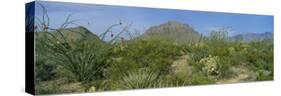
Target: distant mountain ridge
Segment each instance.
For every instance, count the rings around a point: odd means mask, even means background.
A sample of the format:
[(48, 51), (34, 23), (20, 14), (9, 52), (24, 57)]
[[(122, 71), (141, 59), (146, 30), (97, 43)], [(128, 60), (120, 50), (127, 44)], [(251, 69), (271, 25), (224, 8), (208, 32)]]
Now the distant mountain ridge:
[(259, 40), (272, 39), (274, 38), (273, 32), (266, 32), (262, 33), (253, 33), (239, 34), (232, 37), (232, 39), (236, 39), (243, 38), (243, 40), (248, 42), (251, 41)]
[(143, 35), (146, 38), (165, 38), (176, 41), (177, 42), (183, 42), (198, 41), (201, 35), (200, 33), (194, 30), (191, 26), (187, 24), (183, 24), (177, 21), (168, 21), (167, 23), (161, 24), (157, 26), (153, 26), (148, 29)]
[[(166, 39), (179, 43), (183, 43), (196, 42), (200, 40), (201, 38), (205, 38), (202, 34), (198, 32), (190, 26), (191, 25), (181, 23), (177, 21), (168, 21), (168, 22), (155, 26), (151, 27), (138, 37), (135, 38), (137, 38), (141, 37), (142, 38), (161, 38)], [(103, 42), (106, 42), (101, 40), (100, 39), (96, 34), (95, 34), (86, 28), (82, 26), (76, 26), (78, 27), (74, 27), (62, 29), (57, 31), (52, 31), (48, 32), (48, 33), (58, 37), (56, 38), (60, 40), (61, 41), (63, 41), (62, 35), (65, 39), (69, 41), (83, 39), (87, 39), (85, 38), (99, 40)], [(260, 40), (269, 39), (273, 39), (273, 32), (265, 32), (263, 33), (252, 33), (240, 34), (230, 37), (230, 40), (236, 40), (243, 37), (243, 41), (250, 42), (248, 41)], [(50, 35), (48, 35), (47, 32), (37, 32), (37, 38), (53, 37)], [(59, 31), (63, 33), (61, 34), (58, 32)]]
[(183, 24), (179, 22), (175, 21), (169, 21), (163, 24), (161, 24), (157, 26), (153, 26), (148, 29), (145, 33), (145, 34), (156, 33), (160, 33), (175, 32), (179, 32), (183, 33), (185, 32), (189, 32), (197, 34), (197, 33), (192, 27), (187, 24)]
[(99, 37), (95, 34), (90, 31), (86, 28), (82, 26), (79, 26), (75, 27), (68, 28), (62, 29), (60, 29), (56, 31), (54, 31), (48, 32), (48, 34), (45, 32), (37, 32), (38, 35), (37, 35), (39, 39), (42, 38), (49, 37), (53, 37), (49, 34), (52, 34), (53, 36), (57, 36), (57, 40), (58, 39), (62, 41), (63, 41), (63, 37), (67, 40), (69, 41), (83, 39), (87, 38), (90, 39), (88, 38), (93, 39), (99, 39)]

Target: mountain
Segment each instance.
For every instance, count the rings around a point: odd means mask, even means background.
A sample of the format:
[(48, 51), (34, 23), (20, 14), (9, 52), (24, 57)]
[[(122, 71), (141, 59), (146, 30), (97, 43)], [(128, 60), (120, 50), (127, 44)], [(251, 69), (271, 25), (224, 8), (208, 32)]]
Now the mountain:
[(64, 40), (63, 37), (67, 40), (70, 41), (82, 39), (95, 39), (99, 40), (99, 37), (91, 32), (86, 28), (82, 26), (77, 26), (79, 27), (74, 27), (70, 28), (60, 29), (55, 31), (47, 32), (49, 33), (45, 32), (37, 32), (37, 38), (41, 38), (50, 37), (56, 36), (57, 38), (58, 39), (63, 41)]
[(189, 25), (187, 24), (183, 24), (179, 22), (175, 21), (168, 21), (167, 23), (161, 24), (157, 26), (153, 26), (148, 29), (143, 35), (144, 38), (162, 38), (169, 39), (171, 40), (179, 43), (182, 42), (198, 41), (201, 36), (201, 34), (200, 34), (196, 31)]
[(262, 40), (269, 39), (273, 39), (273, 33), (271, 32), (265, 32), (263, 33), (254, 33), (240, 34), (233, 37), (231, 37), (235, 40), (236, 39), (238, 39), (241, 38), (239, 39), (243, 38), (243, 40), (249, 42), (249, 41)]

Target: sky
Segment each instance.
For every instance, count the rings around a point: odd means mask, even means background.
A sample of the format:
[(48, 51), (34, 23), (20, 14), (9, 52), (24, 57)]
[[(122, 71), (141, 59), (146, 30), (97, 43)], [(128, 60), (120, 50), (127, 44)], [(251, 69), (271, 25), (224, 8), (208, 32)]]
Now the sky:
[[(211, 31), (218, 28), (230, 28), (231, 30), (229, 34), (232, 35), (251, 33), (256, 33), (273, 32), (273, 16), (265, 15), (242, 14), (211, 12), (185, 10), (162, 9), (152, 8), (133, 7), (116, 6), (89, 4), (68, 3), (58, 2), (36, 1), (37, 3), (35, 12), (35, 16), (40, 19), (42, 16), (42, 8), (38, 4), (39, 3), (43, 5), (47, 10), (48, 14), (50, 18), (50, 27), (56, 28), (62, 24), (65, 20), (68, 15), (71, 15), (71, 20), (78, 20), (74, 23), (81, 25), (85, 27), (91, 31), (96, 34), (100, 34), (104, 32), (107, 28), (113, 24), (118, 24), (121, 20), (122, 26), (115, 27), (112, 29), (113, 33), (119, 31), (126, 26), (130, 25), (130, 31), (137, 30), (142, 33), (150, 27), (152, 26), (156, 26), (160, 24), (165, 23), (169, 21), (176, 21), (180, 22), (184, 24), (188, 24), (194, 28), (197, 31), (203, 34), (207, 34)], [(73, 25), (73, 27), (78, 25)]]

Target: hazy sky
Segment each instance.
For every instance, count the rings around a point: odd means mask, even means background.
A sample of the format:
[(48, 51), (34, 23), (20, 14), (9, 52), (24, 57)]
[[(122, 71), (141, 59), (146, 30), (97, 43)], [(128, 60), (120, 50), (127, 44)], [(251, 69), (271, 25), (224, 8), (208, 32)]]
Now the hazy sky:
[[(64, 3), (53, 2), (39, 1), (39, 3), (43, 4), (46, 8), (50, 17), (51, 27), (57, 27), (63, 23), (63, 22), (69, 14), (72, 14), (71, 19), (74, 20), (78, 20), (76, 23), (84, 26), (93, 32), (99, 34), (105, 31), (110, 25), (118, 23), (122, 20), (123, 26), (128, 25), (132, 22), (132, 26), (129, 28), (132, 30), (136, 29), (142, 32), (152, 26), (158, 25), (166, 22), (170, 20), (177, 21), (190, 25), (197, 31), (205, 34), (215, 28), (220, 27), (230, 27), (233, 31), (229, 34), (241, 34), (250, 32), (254, 33), (273, 32), (273, 16), (263, 15), (236, 14), (230, 13), (205, 12), (199, 11), (182, 10), (160, 9), (150, 8), (130, 7), (112, 6), (104, 5), (86, 4)], [(35, 16), (39, 18), (42, 17), (42, 9), (38, 6), (36, 6)], [(121, 27), (116, 28), (112, 31), (117, 31), (121, 30)]]

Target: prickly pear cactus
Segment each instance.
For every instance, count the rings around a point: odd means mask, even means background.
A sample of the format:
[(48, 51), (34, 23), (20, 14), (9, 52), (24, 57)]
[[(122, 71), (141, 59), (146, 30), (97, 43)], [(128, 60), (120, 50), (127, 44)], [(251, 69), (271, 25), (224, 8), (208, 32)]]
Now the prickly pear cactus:
[(214, 76), (219, 75), (220, 71), (219, 73), (219, 66), (220, 68), (219, 63), (219, 57), (217, 56), (211, 56), (211, 55), (205, 58), (202, 58), (199, 62), (199, 63), (204, 65), (204, 67), (202, 67), (203, 72), (204, 72), (209, 75)]

